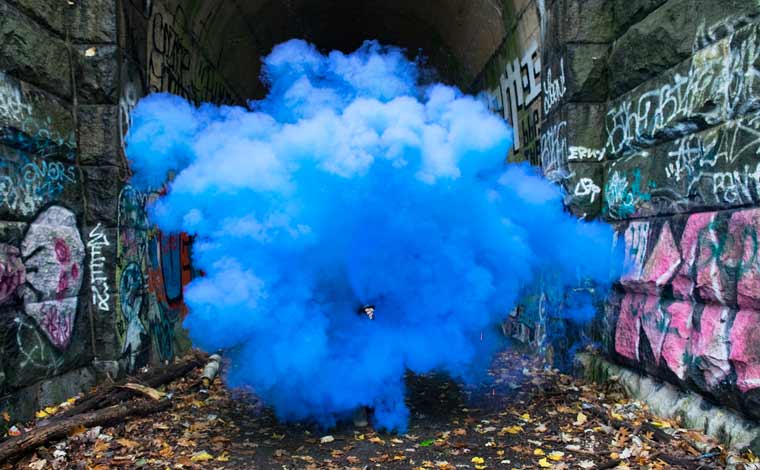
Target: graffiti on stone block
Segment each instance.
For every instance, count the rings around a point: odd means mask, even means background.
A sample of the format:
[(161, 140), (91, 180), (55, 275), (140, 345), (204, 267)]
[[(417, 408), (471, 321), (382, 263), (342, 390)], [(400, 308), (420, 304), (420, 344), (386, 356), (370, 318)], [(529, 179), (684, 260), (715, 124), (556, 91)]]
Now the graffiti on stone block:
[(614, 103), (609, 109), (606, 121), (607, 153), (617, 155), (627, 154), (650, 146), (661, 140), (666, 140), (692, 133), (700, 129), (758, 109), (760, 101), (757, 97), (758, 85), (757, 78), (760, 65), (760, 41), (757, 24), (734, 30), (723, 39), (696, 51), (688, 66), (688, 71), (674, 72), (663, 81), (659, 80), (655, 85), (645, 84)]
[(543, 109), (544, 115), (548, 114), (551, 109), (557, 105), (564, 96), (567, 91), (564, 64), (564, 58), (560, 58), (559, 72), (556, 78), (553, 78), (551, 66), (546, 69), (546, 77), (543, 83)]
[(10, 212), (25, 216), (33, 215), (43, 206), (58, 199), (67, 187), (73, 185), (77, 182), (77, 175), (74, 165), (34, 158), (30, 158), (21, 151), (0, 147), (0, 207)]
[(169, 360), (174, 356), (175, 328), (187, 312), (183, 295), (183, 288), (193, 277), (190, 258), (191, 238), (185, 234), (165, 234), (153, 227), (149, 226), (145, 206), (148, 201), (157, 197), (157, 193), (145, 194), (125, 185), (120, 195), (117, 258), (117, 278), (120, 301), (117, 307), (121, 318), (117, 319), (123, 347), (123, 354), (131, 369), (148, 357), (151, 350), (162, 360)]
[(85, 250), (73, 213), (61, 207), (53, 206), (39, 215), (31, 225), (21, 245), (21, 252), (26, 269), (26, 283), (24, 295), (24, 309), (27, 315), (34, 319), (53, 345), (62, 351), (70, 344), (77, 307), (77, 298), (82, 282)]
[[(0, 72), (0, 144), (20, 150), (31, 156), (40, 158), (57, 157), (66, 160), (74, 160), (76, 151), (76, 139), (70, 114), (55, 98), (40, 91), (34, 91), (28, 86), (22, 86), (18, 80)], [(55, 112), (55, 117), (45, 113), (43, 107)]]
[(625, 232), (627, 272), (620, 281), (625, 293), (619, 304), (619, 312), (614, 335), (615, 351), (621, 356), (636, 362), (645, 361), (639, 338), (645, 338), (655, 367), (663, 366), (681, 381), (691, 377), (710, 389), (735, 378), (735, 386), (743, 392), (760, 387), (760, 347), (756, 337), (760, 303), (760, 263), (758, 239), (760, 228), (760, 209), (749, 209), (726, 213), (711, 212), (692, 214), (681, 225), (673, 221), (656, 222), (640, 221), (630, 223)]
[(541, 123), (541, 61), (539, 48), (537, 40), (531, 40), (521, 56), (510, 58), (500, 74), (498, 84), (495, 88), (487, 91), (486, 96), (488, 107), (503, 116), (514, 129), (514, 140), (511, 161), (528, 161), (532, 164), (539, 165), (539, 139)]
[(108, 238), (102, 226), (99, 222), (90, 232), (87, 244), (89, 250), (90, 260), (89, 264), (90, 270), (90, 281), (92, 297), (92, 304), (99, 310), (105, 312), (110, 311), (110, 288), (108, 284), (108, 277), (105, 271), (107, 260), (103, 252), (104, 247), (111, 246)]
[(545, 127), (540, 139), (540, 153), (541, 165), (544, 173), (549, 179), (558, 180), (567, 177), (567, 162), (568, 144), (566, 134), (567, 124), (566, 120), (561, 122)]
[(189, 34), (186, 30), (188, 26), (188, 19), (182, 6), (178, 4), (173, 13), (154, 4), (148, 34), (148, 59), (147, 68), (150, 91), (167, 91), (195, 102), (234, 103), (234, 95), (219, 71), (218, 64), (214, 64), (209, 61), (195, 42), (200, 39)]

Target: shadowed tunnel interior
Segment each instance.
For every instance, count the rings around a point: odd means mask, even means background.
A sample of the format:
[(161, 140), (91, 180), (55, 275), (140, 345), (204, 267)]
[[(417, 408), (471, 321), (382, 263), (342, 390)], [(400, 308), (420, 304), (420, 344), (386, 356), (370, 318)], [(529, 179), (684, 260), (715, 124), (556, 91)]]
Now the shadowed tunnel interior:
[[(355, 50), (367, 39), (375, 39), (385, 44), (396, 45), (406, 49), (410, 57), (425, 56), (428, 64), (438, 71), (438, 79), (467, 89), (505, 38), (505, 20), (500, 5), (490, 0), (389, 1), (369, 0), (331, 0), (257, 1), (219, 0), (191, 2), (170, 0), (161, 3), (146, 1), (137, 8), (127, 9), (125, 29), (129, 35), (138, 60), (147, 64), (148, 80), (154, 91), (168, 90), (191, 98), (239, 102), (243, 99), (262, 98), (265, 90), (259, 80), (260, 58), (269, 53), (274, 45), (293, 38), (305, 39), (324, 51), (337, 50), (348, 52)], [(187, 83), (182, 76), (185, 70), (195, 66), (190, 48), (198, 48), (208, 73), (194, 74), (194, 83)]]

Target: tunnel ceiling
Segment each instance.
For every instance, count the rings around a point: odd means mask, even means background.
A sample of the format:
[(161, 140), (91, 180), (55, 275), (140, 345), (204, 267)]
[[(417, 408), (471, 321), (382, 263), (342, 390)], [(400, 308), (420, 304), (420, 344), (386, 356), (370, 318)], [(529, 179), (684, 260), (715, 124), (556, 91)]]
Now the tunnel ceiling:
[(260, 57), (269, 52), (274, 45), (291, 38), (302, 38), (314, 43), (321, 49), (355, 50), (367, 38), (404, 47), (413, 56), (419, 51), (429, 58), (429, 63), (439, 71), (441, 79), (464, 87), (468, 86), (503, 40), (505, 31), (501, 2), (496, 0), (218, 0), (209, 2), (177, 2), (193, 35), (220, 68), (233, 87), (244, 97), (260, 97), (264, 91), (258, 80)]

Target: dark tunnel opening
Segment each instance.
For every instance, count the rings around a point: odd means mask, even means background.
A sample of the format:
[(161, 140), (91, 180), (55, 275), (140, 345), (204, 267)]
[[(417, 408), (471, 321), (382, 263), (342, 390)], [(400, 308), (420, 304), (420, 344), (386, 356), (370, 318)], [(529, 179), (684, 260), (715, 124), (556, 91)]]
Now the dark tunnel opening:
[(478, 0), (465, 2), (453, 0), (416, 2), (367, 0), (361, 1), (335, 0), (262, 1), (240, 2), (235, 0), (200, 2), (169, 0), (162, 2), (145, 0), (128, 2), (123, 15), (123, 33), (126, 43), (125, 58), (136, 66), (133, 70), (148, 71), (142, 80), (150, 91), (169, 91), (197, 101), (241, 103), (245, 100), (262, 98), (266, 91), (259, 78), (261, 57), (269, 53), (274, 45), (295, 38), (304, 39), (325, 52), (332, 50), (350, 52), (357, 49), (365, 40), (377, 40), (383, 44), (402, 47), (411, 58), (424, 58), (426, 65), (437, 72), (437, 79), (467, 90), (503, 41), (506, 33), (506, 14), (487, 0)]

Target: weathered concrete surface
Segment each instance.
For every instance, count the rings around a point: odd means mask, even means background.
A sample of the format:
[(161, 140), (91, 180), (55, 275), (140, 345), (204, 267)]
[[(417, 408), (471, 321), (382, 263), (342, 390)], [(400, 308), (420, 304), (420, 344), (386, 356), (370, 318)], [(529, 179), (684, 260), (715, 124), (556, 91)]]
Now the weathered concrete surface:
[(631, 370), (612, 363), (595, 354), (581, 353), (576, 356), (576, 365), (578, 372), (590, 380), (600, 383), (615, 381), (621, 384), (630, 396), (645, 403), (654, 414), (670, 419), (680, 418), (685, 428), (704, 430), (709, 435), (718, 439), (730, 447), (737, 450), (752, 446), (754, 448), (760, 433), (760, 427), (754, 422), (745, 419), (736, 413), (724, 408), (714, 406), (697, 394), (683, 391), (669, 384), (660, 382)]

